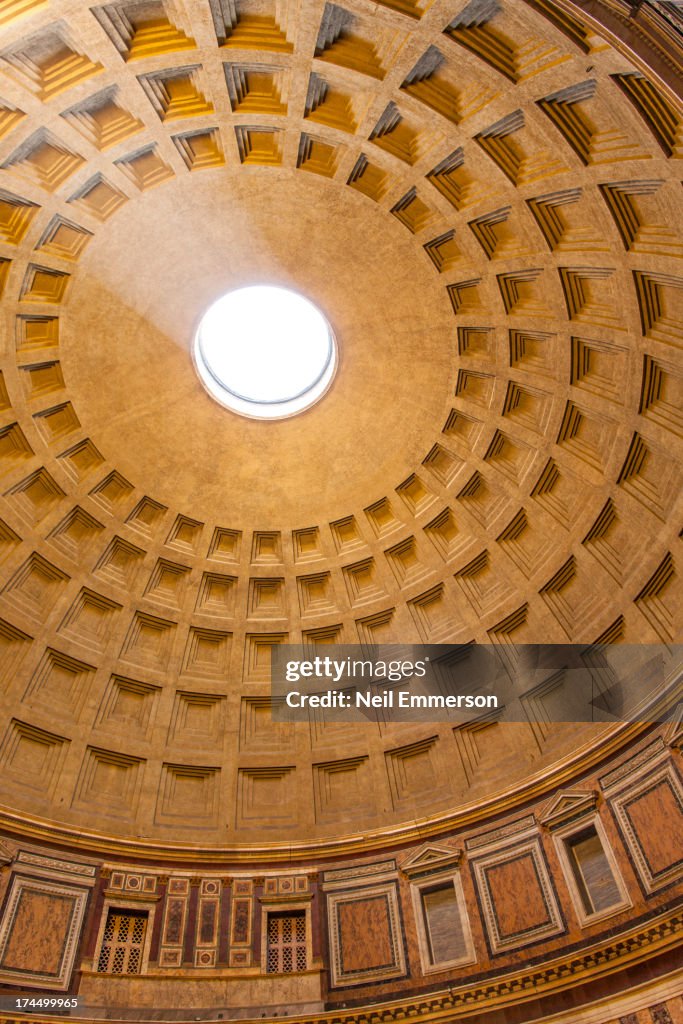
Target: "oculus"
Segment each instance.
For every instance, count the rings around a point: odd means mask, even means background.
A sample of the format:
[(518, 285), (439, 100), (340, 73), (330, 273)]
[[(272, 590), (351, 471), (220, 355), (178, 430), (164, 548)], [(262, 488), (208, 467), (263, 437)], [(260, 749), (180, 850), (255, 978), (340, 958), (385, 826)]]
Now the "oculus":
[(213, 303), (202, 317), (194, 338), (193, 349), (194, 363), (200, 379), (211, 396), (225, 407), (245, 416), (261, 419), (277, 419), (292, 416), (303, 411), (319, 400), (329, 388), (337, 368), (337, 346), (331, 327), (322, 312), (306, 298), (288, 289), (269, 285), (255, 285), (230, 291)]

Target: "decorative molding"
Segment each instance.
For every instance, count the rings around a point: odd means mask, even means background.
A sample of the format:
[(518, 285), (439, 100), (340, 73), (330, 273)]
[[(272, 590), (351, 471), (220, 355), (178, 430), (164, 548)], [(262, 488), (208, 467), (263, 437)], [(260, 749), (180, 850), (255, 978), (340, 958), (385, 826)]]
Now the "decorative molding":
[(400, 865), (400, 871), (412, 880), (439, 872), (458, 868), (462, 862), (463, 852), (460, 848), (453, 849), (443, 845), (431, 844), (425, 844)]
[(594, 790), (587, 791), (575, 790), (562, 790), (548, 803), (538, 816), (539, 823), (551, 831), (578, 818), (583, 817), (595, 811), (599, 798), (598, 792)]
[(305, 874), (297, 874), (272, 877), (264, 877), (263, 882), (263, 894), (260, 902), (285, 902), (293, 899), (300, 900), (304, 897), (310, 899), (309, 875)]
[(396, 861), (392, 859), (370, 863), (358, 863), (339, 868), (324, 871), (322, 878), (324, 890), (334, 887), (348, 888), (348, 884), (358, 880), (370, 879), (377, 880), (394, 879), (397, 868)]
[(683, 819), (683, 782), (671, 761), (660, 765), (655, 771), (643, 770), (619, 791), (610, 793), (610, 804), (630, 853), (643, 889), (648, 896), (683, 876), (683, 855), (680, 848), (681, 823)]
[(536, 833), (536, 820), (533, 814), (521, 818), (492, 830), (487, 831), (466, 840), (465, 845), (467, 852), (497, 847), (507, 840), (515, 841), (521, 836)]
[(406, 957), (402, 937), (397, 887), (395, 882), (385, 882), (344, 892), (338, 891), (327, 895), (327, 905), (330, 951), (330, 983), (333, 988), (377, 982), (406, 975)]
[(683, 703), (680, 703), (676, 708), (667, 726), (665, 733), (665, 740), (670, 747), (680, 751), (683, 747)]
[(95, 864), (82, 863), (41, 855), (20, 849), (16, 857), (15, 864), (17, 873), (23, 870), (33, 876), (39, 875), (54, 880), (76, 883), (83, 886), (91, 887), (95, 885), (96, 880), (97, 868)]

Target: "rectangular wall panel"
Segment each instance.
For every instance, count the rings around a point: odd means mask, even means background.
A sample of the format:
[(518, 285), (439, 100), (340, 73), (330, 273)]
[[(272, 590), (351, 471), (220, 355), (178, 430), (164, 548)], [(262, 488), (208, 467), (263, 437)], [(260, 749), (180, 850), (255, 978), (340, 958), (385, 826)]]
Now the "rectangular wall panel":
[(486, 852), (472, 860), (472, 869), (480, 899), (487, 941), (493, 955), (504, 952), (562, 933), (564, 928), (558, 902), (549, 875), (538, 836), (503, 839), (486, 848)]
[(328, 921), (331, 959), (331, 982), (333, 987), (360, 984), (403, 976), (407, 970), (400, 918), (396, 882), (392, 880), (351, 889), (353, 883), (349, 878), (347, 891), (341, 888), (327, 894)]
[(88, 896), (87, 889), (41, 879), (36, 879), (15, 875), (12, 880), (8, 899), (0, 926), (0, 983), (31, 988), (62, 991), (68, 988), (73, 968)]

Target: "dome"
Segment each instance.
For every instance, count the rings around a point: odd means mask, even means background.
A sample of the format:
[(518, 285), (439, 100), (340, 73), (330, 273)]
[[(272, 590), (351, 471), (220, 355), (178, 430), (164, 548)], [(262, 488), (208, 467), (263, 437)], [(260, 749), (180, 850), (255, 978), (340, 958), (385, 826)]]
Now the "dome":
[[(428, 1013), (502, 1013), (506, 998), (472, 994), (483, 979), (584, 955), (571, 984), (588, 986), (562, 1005), (559, 981), (513, 982), (515, 1022), (590, 1004), (598, 1024), (665, 1007), (656, 1024), (677, 1020), (669, 928), (678, 872), (674, 841), (651, 837), (681, 812), (680, 729), (671, 704), (665, 722), (554, 721), (550, 686), (535, 691), (527, 721), (335, 722), (312, 710), (300, 723), (272, 714), (271, 653), (281, 645), (490, 645), (512, 659), (518, 644), (655, 644), (677, 657), (680, 628), (681, 338), (683, 334), (680, 15), (672, 4), (552, 0), (305, 0), (129, 0), (90, 7), (63, 0), (0, 0), (0, 652), (0, 897), (0, 988), (11, 997), (20, 989), (80, 998), (86, 1010), (147, 1020), (156, 1005), (178, 1019), (345, 1013), (354, 1023), (372, 1002), (397, 1015), (418, 997), (437, 1000)], [(319, 311), (328, 331), (308, 378), (297, 384), (297, 352), (264, 351), (254, 362), (278, 386), (256, 394), (226, 361), (216, 369), (203, 316), (255, 285), (298, 294)], [(644, 962), (631, 998), (620, 953), (606, 983), (586, 950), (631, 934)], [(55, 915), (56, 946), (32, 942), (35, 924)], [(549, 1002), (522, 1007), (547, 982)], [(255, 328), (256, 308), (239, 329)]]

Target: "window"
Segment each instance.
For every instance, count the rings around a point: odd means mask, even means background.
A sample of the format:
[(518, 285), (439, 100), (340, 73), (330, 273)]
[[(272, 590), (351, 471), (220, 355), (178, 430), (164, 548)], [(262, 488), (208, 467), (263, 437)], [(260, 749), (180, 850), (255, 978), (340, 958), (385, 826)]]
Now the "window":
[(433, 965), (450, 962), (461, 958), (467, 954), (467, 946), (454, 885), (450, 882), (431, 889), (423, 890), (421, 894), (424, 920), (430, 960)]
[(439, 876), (414, 882), (411, 887), (423, 973), (431, 973), (455, 966), (473, 962), (474, 954), (468, 918), (466, 913), (461, 882), (457, 873), (445, 876), (442, 870)]
[(622, 897), (600, 839), (594, 826), (590, 826), (579, 833), (568, 838), (566, 844), (569, 855), (569, 860), (578, 892), (586, 915), (594, 914), (608, 909), (622, 902)]
[(147, 911), (109, 908), (101, 945), (97, 971), (103, 973), (132, 975), (140, 973), (148, 921)]
[(302, 911), (269, 912), (267, 916), (267, 950), (266, 967), (267, 973), (291, 973), (307, 970), (306, 912)]
[(554, 837), (580, 924), (585, 925), (601, 919), (630, 906), (628, 895), (599, 817), (595, 816), (579, 823), (575, 821), (557, 832)]

